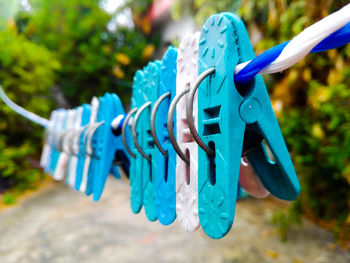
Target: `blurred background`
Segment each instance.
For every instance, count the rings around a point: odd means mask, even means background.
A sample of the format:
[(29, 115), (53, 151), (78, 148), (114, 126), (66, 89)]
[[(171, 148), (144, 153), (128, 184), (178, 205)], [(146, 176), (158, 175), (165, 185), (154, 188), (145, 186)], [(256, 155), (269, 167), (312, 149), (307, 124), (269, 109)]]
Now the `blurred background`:
[[(199, 30), (208, 17), (212, 14), (225, 11), (236, 12), (245, 23), (257, 55), (275, 45), (290, 39), (308, 26), (347, 4), (346, 0), (196, 0), (183, 1), (167, 0), (0, 0), (0, 82), (7, 95), (18, 104), (39, 115), (48, 118), (51, 111), (58, 107), (71, 108), (90, 101), (92, 96), (99, 96), (107, 92), (117, 93), (123, 101), (124, 108), (128, 110), (131, 93), (132, 78), (136, 70), (143, 67), (149, 61), (161, 57), (169, 44), (177, 46), (185, 34)], [(293, 203), (280, 205), (271, 214), (268, 220), (278, 233), (281, 242), (288, 240), (290, 229), (299, 229), (304, 219), (332, 233), (335, 242), (345, 249), (350, 249), (350, 50), (350, 44), (336, 50), (310, 55), (294, 66), (282, 73), (264, 76), (278, 120), (293, 160), (302, 188), (301, 196)], [(16, 204), (23, 194), (40, 189), (50, 180), (39, 168), (39, 163), (44, 129), (20, 117), (0, 101), (0, 189), (3, 204)]]

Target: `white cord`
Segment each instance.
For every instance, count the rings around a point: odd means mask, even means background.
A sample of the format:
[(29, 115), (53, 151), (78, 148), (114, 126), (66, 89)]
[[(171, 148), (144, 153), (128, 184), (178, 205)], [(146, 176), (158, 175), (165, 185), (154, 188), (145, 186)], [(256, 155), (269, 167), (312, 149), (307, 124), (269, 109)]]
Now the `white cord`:
[[(280, 72), (290, 67), (298, 62), (302, 59), (319, 43), (324, 39), (350, 22), (350, 3), (341, 9), (335, 12), (314, 24), (304, 30), (290, 41), (283, 50), (281, 54), (277, 58), (277, 59), (260, 71), (259, 74), (269, 74), (273, 73)], [(250, 61), (247, 61), (236, 66), (235, 71), (235, 75), (245, 67)]]
[(33, 113), (28, 111), (16, 104), (7, 97), (2, 88), (0, 84), (0, 97), (6, 105), (13, 109), (15, 111), (19, 114), (28, 119), (44, 127), (47, 127), (50, 123), (50, 121), (37, 115)]

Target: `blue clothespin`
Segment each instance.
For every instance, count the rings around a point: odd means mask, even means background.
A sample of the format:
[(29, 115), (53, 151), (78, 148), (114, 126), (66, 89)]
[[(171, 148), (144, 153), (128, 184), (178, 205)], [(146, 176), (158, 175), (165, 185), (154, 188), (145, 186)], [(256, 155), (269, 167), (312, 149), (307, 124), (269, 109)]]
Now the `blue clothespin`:
[(85, 160), (85, 156), (86, 154), (83, 142), (84, 137), (86, 130), (86, 125), (89, 123), (90, 119), (91, 110), (91, 106), (87, 104), (83, 104), (82, 106), (83, 110), (82, 114), (81, 123), (82, 131), (78, 139), (79, 146), (79, 150), (77, 154), (78, 159), (77, 163), (76, 172), (75, 186), (75, 190), (79, 191), (82, 180), (83, 173)]
[[(162, 60), (159, 85), (159, 98), (155, 104), (152, 112), (152, 116), (154, 112), (155, 129), (158, 133), (153, 136), (157, 141), (158, 139), (160, 144), (158, 147), (162, 154), (157, 154), (153, 158), (156, 165), (156, 201), (157, 217), (160, 223), (164, 225), (169, 225), (175, 220), (176, 216), (176, 153), (169, 139), (169, 135), (167, 129), (167, 117), (170, 104), (176, 94), (177, 53), (177, 49), (171, 46), (170, 45)], [(175, 120), (174, 116), (174, 125), (173, 130), (176, 131)]]
[[(265, 186), (270, 186), (269, 182), (278, 188), (284, 183), (283, 189), (288, 191), (287, 196), (295, 198), (300, 189), (297, 178), (277, 122), (263, 81), (261, 76), (257, 76), (253, 82), (241, 89), (235, 86), (233, 78), (235, 65), (252, 59), (254, 55), (248, 36), (243, 23), (236, 15), (226, 13), (211, 16), (203, 26), (199, 46), (199, 79), (205, 78), (199, 86), (198, 93), (198, 133), (202, 141), (195, 139), (204, 150), (199, 150), (199, 169), (198, 173), (199, 205), (199, 217), (203, 229), (211, 238), (220, 238), (228, 232), (233, 222), (235, 210), (241, 154), (255, 147), (248, 155), (249, 160), (258, 174), (265, 174), (260, 176)], [(263, 136), (266, 140), (277, 160), (277, 165), (269, 165), (261, 151), (260, 141)], [(280, 179), (270, 172), (277, 169)], [(196, 87), (191, 90), (191, 95), (193, 94)], [(270, 178), (264, 182), (263, 178)]]
[(52, 148), (53, 146), (53, 150), (51, 154), (50, 168), (48, 169), (51, 176), (53, 176), (54, 173), (56, 169), (57, 164), (60, 154), (58, 147), (60, 137), (60, 133), (64, 131), (66, 126), (67, 111), (64, 109), (58, 109), (57, 112), (57, 124), (54, 128), (53, 143)]
[(45, 132), (45, 142), (41, 157), (40, 164), (41, 167), (45, 169), (43, 170), (47, 173), (49, 170), (49, 166), (51, 159), (51, 154), (53, 150), (52, 145), (53, 136), (53, 132), (57, 118), (57, 111), (55, 110), (51, 112), (50, 117), (50, 123), (48, 127), (46, 127)]
[[(153, 104), (158, 99), (159, 89), (159, 77), (161, 65), (161, 61), (154, 61), (156, 62), (151, 62), (143, 69), (144, 73), (144, 78), (142, 82), (143, 90), (143, 96), (145, 97), (146, 103), (137, 112), (135, 118), (136, 120), (138, 115), (140, 124), (142, 128), (141, 132), (142, 134), (142, 139), (140, 144), (143, 152), (142, 176), (143, 188), (143, 204), (145, 208), (146, 217), (151, 221), (155, 221), (157, 218), (157, 214), (155, 202), (155, 195), (156, 177), (157, 169), (159, 169), (159, 165), (165, 165), (154, 163), (158, 158), (155, 156), (162, 153), (155, 147), (153, 138), (151, 134), (150, 120), (150, 116)], [(135, 126), (138, 123), (135, 119)]]
[[(134, 157), (131, 157), (130, 162), (130, 203), (133, 213), (139, 213), (142, 207), (143, 203), (143, 193), (142, 174), (143, 170), (142, 168), (143, 162), (143, 158), (141, 154), (137, 149), (133, 142), (130, 147)], [(134, 111), (138, 110), (145, 102), (145, 99), (142, 92), (143, 87), (142, 84), (144, 77), (144, 73), (142, 70), (138, 70), (135, 74), (133, 80), (132, 94), (131, 103), (131, 108), (130, 115)], [(142, 129), (141, 125), (136, 126), (137, 139), (142, 142), (143, 136)]]
[(123, 107), (119, 98), (116, 94), (112, 94), (106, 93), (104, 97), (100, 99), (100, 104), (97, 116), (97, 122), (102, 124), (100, 125), (92, 137), (94, 153), (92, 162), (93, 166), (92, 170), (94, 174), (92, 192), (93, 190), (93, 200), (98, 201), (103, 191), (105, 183), (113, 165), (113, 161), (116, 155), (120, 157), (123, 156), (123, 160), (128, 160), (128, 155), (125, 150), (120, 136), (116, 136), (113, 134), (111, 124), (115, 117), (124, 113)]

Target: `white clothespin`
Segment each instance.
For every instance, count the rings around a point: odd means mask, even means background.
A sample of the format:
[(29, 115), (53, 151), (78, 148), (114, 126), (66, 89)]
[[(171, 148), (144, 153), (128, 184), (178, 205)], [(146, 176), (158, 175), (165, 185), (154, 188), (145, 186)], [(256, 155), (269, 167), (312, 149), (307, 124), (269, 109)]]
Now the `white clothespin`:
[[(88, 176), (89, 168), (91, 160), (90, 153), (91, 155), (92, 151), (91, 149), (86, 149), (87, 151), (87, 155), (85, 159), (84, 166), (82, 181), (80, 186), (80, 190), (81, 192), (85, 192), (87, 187)], [(91, 103), (91, 112), (89, 125), (91, 126), (92, 124), (96, 123), (97, 116), (99, 105), (99, 101), (97, 97), (93, 97)], [(85, 136), (89, 136), (89, 131), (87, 128), (85, 135)]]
[(72, 155), (71, 155), (67, 170), (67, 174), (68, 182), (67, 180), (68, 185), (74, 188), (75, 184), (76, 173), (78, 158), (77, 153), (78, 155), (79, 149), (79, 140), (80, 136), (75, 136), (78, 131), (81, 125), (81, 121), (82, 117), (83, 109), (82, 107), (77, 107), (76, 112), (74, 124), (74, 128), (70, 142), (70, 148), (72, 151)]
[[(193, 139), (187, 124), (186, 109), (187, 94), (182, 98), (181, 98), (176, 109), (177, 133), (177, 140), (180, 148), (190, 160), (190, 165), (187, 165), (178, 155), (176, 162), (176, 207), (177, 217), (182, 228), (189, 232), (195, 231), (200, 225), (198, 214), (198, 145)], [(181, 42), (178, 51), (177, 66), (176, 93), (178, 94), (186, 89), (189, 89), (196, 79), (198, 75), (198, 44), (200, 33), (196, 32), (197, 33), (187, 35)], [(195, 126), (198, 126), (197, 114), (198, 110), (198, 105), (197, 94), (194, 100), (193, 110)]]
[(74, 126), (74, 120), (76, 112), (75, 110), (68, 110), (67, 116), (66, 131), (61, 135), (63, 136), (62, 140), (62, 151), (60, 154), (55, 172), (54, 173), (53, 178), (56, 180), (63, 180), (66, 174), (67, 166), (69, 159), (69, 151), (68, 136), (71, 130)]

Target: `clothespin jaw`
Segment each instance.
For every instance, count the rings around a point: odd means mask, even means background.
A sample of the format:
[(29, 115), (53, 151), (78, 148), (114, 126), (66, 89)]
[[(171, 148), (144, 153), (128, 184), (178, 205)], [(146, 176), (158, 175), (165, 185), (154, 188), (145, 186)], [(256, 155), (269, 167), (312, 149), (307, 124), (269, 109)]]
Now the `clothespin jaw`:
[[(136, 158), (131, 158), (130, 161), (130, 203), (133, 213), (139, 213), (142, 207), (143, 203), (143, 185), (142, 181), (143, 163), (143, 158), (139, 152), (133, 142), (130, 147)], [(142, 92), (143, 87), (142, 83), (144, 79), (144, 73), (142, 70), (138, 70), (135, 74), (133, 79), (133, 83), (131, 103), (131, 109), (137, 109), (141, 107), (145, 103), (145, 99)], [(139, 141), (142, 141), (143, 136), (142, 129), (141, 125), (137, 125), (136, 130), (137, 136)]]
[(159, 150), (155, 147), (153, 138), (151, 132), (150, 121), (150, 117), (153, 104), (159, 98), (159, 78), (161, 66), (161, 61), (155, 61), (149, 63), (144, 69), (144, 79), (142, 83), (143, 87), (143, 95), (146, 102), (151, 102), (151, 104), (145, 109), (140, 117), (139, 123), (142, 128), (142, 137), (141, 146), (145, 153), (149, 159), (143, 158), (143, 162), (142, 166), (143, 172), (143, 202), (147, 218), (151, 221), (155, 221), (157, 218), (157, 212), (155, 203), (156, 181), (156, 173), (160, 165), (164, 166), (164, 162), (161, 164), (155, 163), (157, 154), (161, 154)]
[[(157, 132), (157, 137), (166, 156), (163, 154), (157, 154), (154, 160), (156, 164), (165, 164), (163, 165), (157, 165), (156, 176), (156, 201), (157, 217), (160, 223), (167, 225), (171, 224), (176, 219), (176, 185), (175, 187), (176, 179), (176, 153), (169, 140), (169, 135), (167, 129), (167, 117), (170, 104), (176, 93), (177, 53), (177, 49), (171, 46), (170, 46), (164, 55), (162, 61), (162, 67), (161, 65), (159, 88), (160, 92), (159, 94), (160, 98), (156, 101), (160, 103), (158, 108), (156, 108), (155, 124)], [(163, 101), (160, 101), (161, 96), (166, 96)], [(176, 126), (174, 125), (173, 130), (176, 131)], [(176, 123), (174, 115), (173, 122)]]
[[(300, 194), (300, 186), (287, 148), (281, 132), (268, 95), (265, 84), (261, 75), (257, 75), (251, 83), (244, 87), (244, 100), (240, 106), (239, 111), (242, 120), (246, 123), (247, 127), (244, 142), (244, 146), (253, 144), (257, 142), (257, 136), (261, 136), (266, 142), (272, 153), (276, 160), (272, 162), (268, 156), (266, 147), (263, 142), (259, 143), (247, 156), (254, 169), (267, 190), (273, 195), (284, 200), (294, 200)], [(253, 49), (250, 43), (248, 35), (243, 23), (235, 14), (226, 13), (224, 14), (232, 18), (232, 23), (238, 30), (238, 43), (240, 47), (240, 63), (253, 59), (255, 57)]]
[(79, 191), (82, 180), (84, 168), (85, 159), (86, 151), (85, 153), (84, 142), (84, 137), (87, 127), (86, 127), (88, 124), (90, 120), (91, 110), (91, 106), (87, 104), (83, 104), (82, 106), (83, 110), (82, 112), (81, 123), (82, 131), (80, 135), (77, 139), (78, 147), (78, 158), (76, 170), (75, 190)]
[[(176, 208), (177, 218), (182, 228), (188, 232), (192, 232), (198, 229), (200, 225), (199, 221), (198, 212), (198, 146), (191, 135), (186, 116), (186, 107), (190, 88), (196, 80), (198, 73), (198, 49), (199, 31), (194, 34), (189, 34), (184, 37), (179, 46), (177, 60), (176, 95), (179, 99), (176, 108), (176, 135), (180, 153), (184, 155), (182, 158), (178, 152), (176, 163)], [(194, 121), (197, 128), (197, 117), (198, 103), (196, 95), (193, 103)], [(176, 102), (175, 98), (173, 101)]]

